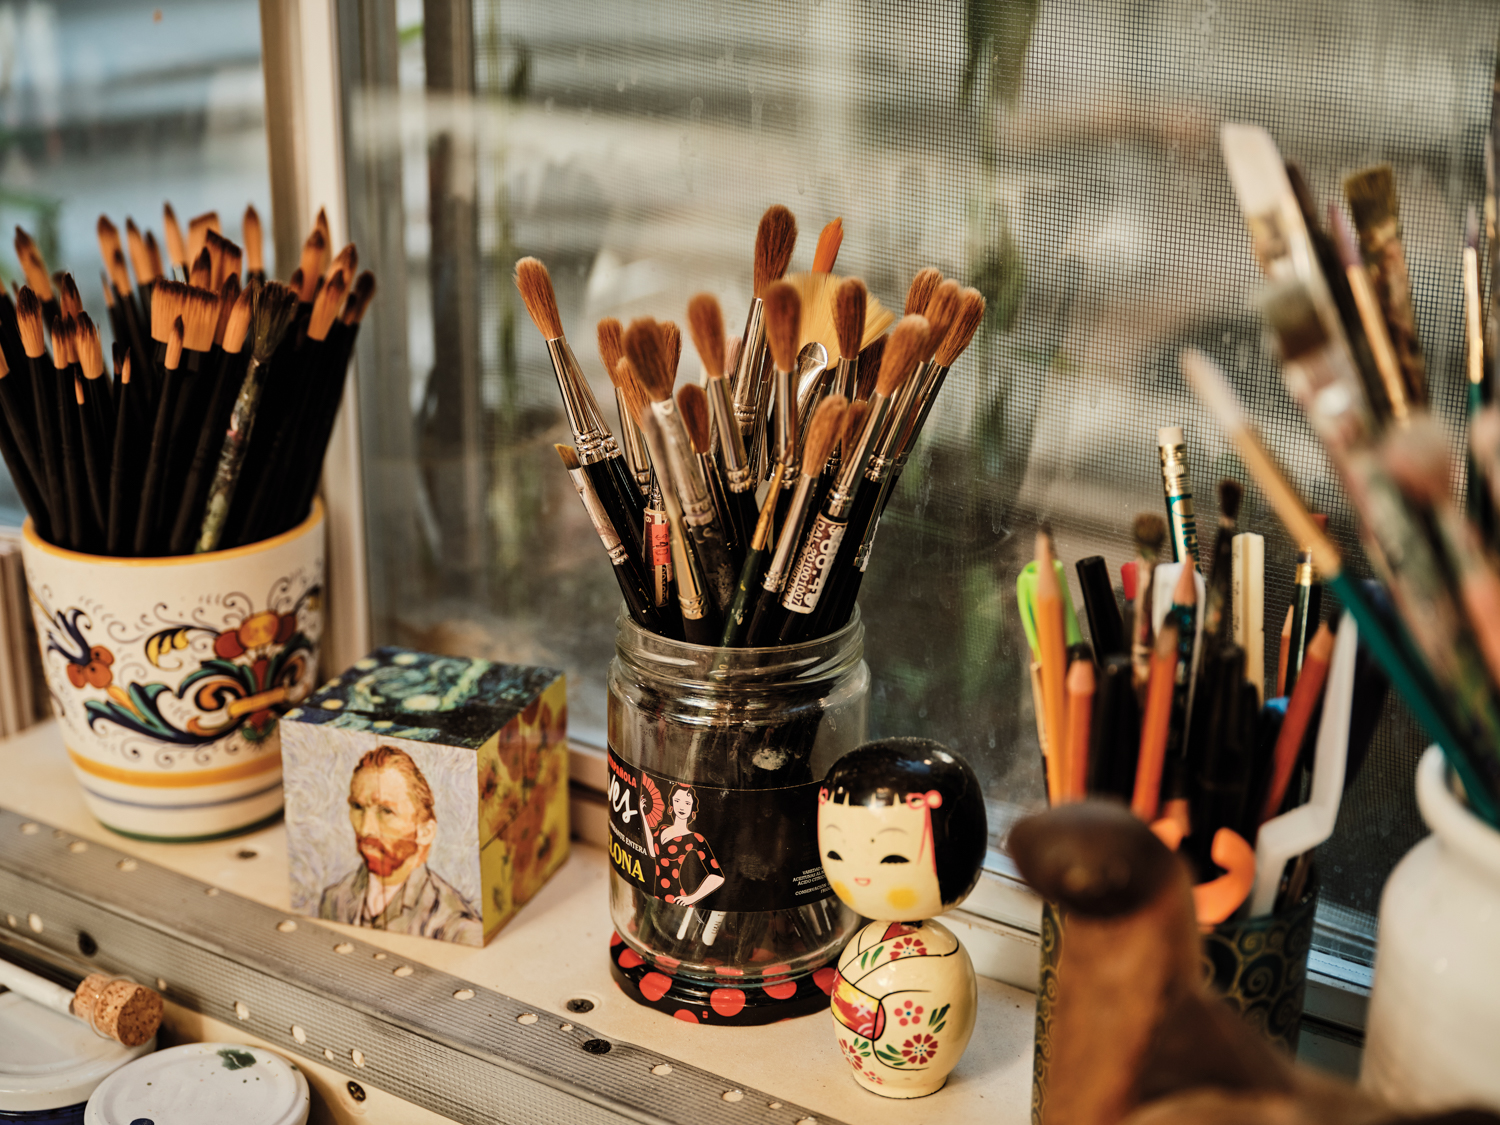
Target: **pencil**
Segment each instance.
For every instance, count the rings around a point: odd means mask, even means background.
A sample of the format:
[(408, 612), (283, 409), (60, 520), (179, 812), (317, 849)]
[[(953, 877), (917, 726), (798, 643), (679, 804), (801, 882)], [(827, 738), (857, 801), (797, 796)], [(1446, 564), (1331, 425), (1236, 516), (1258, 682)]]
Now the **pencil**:
[(1157, 818), (1171, 716), (1173, 691), (1178, 662), (1178, 625), (1169, 619), (1158, 635), (1151, 659), (1146, 701), (1142, 721), (1131, 811), (1148, 825)]
[(1066, 642), (1061, 589), (1053, 563), (1053, 553), (1050, 534), (1044, 529), (1038, 531), (1034, 542), (1037, 567), (1036, 616), (1044, 716), (1047, 738), (1049, 799), (1054, 806), (1064, 802), (1068, 783), (1063, 761), (1068, 749), (1066, 690)]
[(1068, 744), (1065, 759), (1064, 801), (1081, 800), (1086, 797), (1090, 770), (1089, 754), (1091, 731), (1091, 717), (1096, 681), (1093, 662), (1088, 659), (1074, 660), (1066, 676)]
[(1293, 691), (1274, 750), (1270, 778), (1260, 816), (1261, 824), (1280, 813), (1294, 769), (1300, 756), (1302, 745), (1325, 682), (1333, 646), (1333, 635), (1326, 623), (1321, 623), (1307, 651), (1302, 672)]
[(1275, 697), (1282, 697), (1286, 695), (1288, 670), (1295, 612), (1295, 606), (1288, 605), (1283, 627), (1281, 631)]

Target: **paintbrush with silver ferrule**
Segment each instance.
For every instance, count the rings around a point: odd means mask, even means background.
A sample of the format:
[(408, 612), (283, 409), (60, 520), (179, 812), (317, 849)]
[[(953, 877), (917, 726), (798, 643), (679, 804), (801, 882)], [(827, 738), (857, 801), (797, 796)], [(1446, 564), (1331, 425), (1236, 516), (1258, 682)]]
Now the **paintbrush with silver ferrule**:
[(760, 468), (765, 456), (763, 413), (765, 390), (763, 374), (767, 359), (763, 299), (766, 288), (786, 274), (797, 237), (796, 219), (787, 208), (778, 204), (769, 208), (761, 218), (756, 235), (753, 274), (753, 295), (743, 333), (733, 386), (735, 418), (757, 483), (763, 478)]
[(1344, 179), (1345, 195), (1358, 233), (1362, 254), (1390, 336), (1390, 340), (1404, 378), (1409, 403), (1423, 405), (1427, 402), (1425, 360), (1420, 342), (1399, 214), (1399, 199), (1391, 166), (1382, 164), (1355, 172)]
[(619, 384), (617, 372), (620, 359), (624, 356), (622, 326), (617, 319), (611, 317), (600, 320), (596, 329), (599, 354), (614, 387), (618, 416), (620, 420), (620, 443), (624, 457), (633, 477), (643, 496), (649, 493), (652, 477), (650, 461), (638, 426), (625, 400), (624, 392)]
[(529, 314), (545, 340), (581, 465), (594, 481), (597, 492), (625, 544), (638, 559), (641, 555), (639, 536), (644, 503), (640, 488), (604, 419), (592, 391), (566, 339), (550, 275), (544, 263), (529, 256), (517, 262), (514, 279)]
[(822, 464), (841, 430), (842, 418), (848, 404), (846, 399), (837, 395), (828, 397), (820, 404), (809, 430), (807, 472), (800, 475), (778, 535), (775, 549), (764, 576), (746, 636), (746, 643), (751, 647), (779, 645), (788, 610), (781, 605), (782, 590), (788, 578), (812, 508), (813, 491), (819, 481)]
[(736, 421), (726, 376), (726, 346), (722, 314), (718, 301), (711, 294), (699, 293), (688, 304), (689, 330), (702, 364), (718, 463), (722, 471), (728, 502), (728, 513), (736, 541), (743, 549), (750, 541), (758, 516), (755, 500), (755, 484), (748, 461), (742, 435)]
[(897, 483), (911, 451), (924, 426), (951, 367), (969, 346), (983, 320), (986, 309), (986, 300), (976, 288), (967, 287), (960, 290), (957, 311), (931, 362), (922, 373), (922, 381), (915, 394), (910, 414), (897, 440), (895, 465), (891, 474), (891, 489)]
[[(663, 453), (666, 458), (665, 477), (673, 482), (670, 490), (663, 479), (663, 494), (673, 493), (680, 504), (683, 525), (705, 580), (705, 590), (717, 615), (726, 611), (732, 599), (738, 572), (733, 565), (724, 528), (718, 518), (681, 415), (673, 398), (674, 371), (669, 339), (651, 318), (636, 318), (624, 332), (624, 348), (649, 403), (651, 413), (659, 427)], [(656, 450), (647, 444), (660, 475), (663, 467)]]
[(688, 383), (676, 391), (677, 407), (687, 432), (719, 526), (723, 529), (732, 564), (737, 574), (743, 561), (744, 548), (736, 535), (734, 523), (730, 516), (728, 496), (724, 481), (711, 452), (712, 425), (706, 393), (699, 384)]

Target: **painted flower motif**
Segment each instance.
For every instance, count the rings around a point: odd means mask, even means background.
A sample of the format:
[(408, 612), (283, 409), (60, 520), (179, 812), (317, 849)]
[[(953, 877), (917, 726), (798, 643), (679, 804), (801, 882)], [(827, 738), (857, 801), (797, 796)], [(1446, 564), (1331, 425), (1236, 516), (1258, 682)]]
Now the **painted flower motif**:
[(275, 644), (284, 644), (296, 632), (296, 617), (294, 613), (280, 614), (270, 611), (265, 611), (251, 615), (234, 630), (227, 630), (216, 637), (213, 645), (215, 654), (221, 658), (231, 660), (253, 650)]
[(864, 1059), (858, 1051), (849, 1043), (841, 1039), (839, 1042), (840, 1047), (846, 1059), (853, 1068), (857, 1071), (862, 1070), (864, 1063)]
[(877, 1084), (883, 1084), (883, 1078), (872, 1071), (862, 1071), (862, 1076), (867, 1080)]
[(87, 662), (70, 661), (67, 667), (68, 678), (75, 688), (81, 689), (86, 685), (102, 689), (109, 687), (113, 679), (113, 674), (109, 666), (114, 663), (115, 657), (108, 648), (96, 645), (87, 650)]
[(913, 956), (926, 956), (927, 952), (923, 943), (918, 937), (908, 935), (897, 939), (890, 948), (890, 956), (892, 960)]
[(901, 1026), (914, 1025), (918, 1024), (925, 1008), (914, 1004), (913, 1000), (908, 1000), (903, 1004), (897, 1007), (894, 1013)]
[(903, 1058), (908, 1062), (918, 1065), (924, 1065), (929, 1062), (936, 1053), (938, 1044), (937, 1038), (929, 1034), (919, 1033), (903, 1043), (900, 1052)]

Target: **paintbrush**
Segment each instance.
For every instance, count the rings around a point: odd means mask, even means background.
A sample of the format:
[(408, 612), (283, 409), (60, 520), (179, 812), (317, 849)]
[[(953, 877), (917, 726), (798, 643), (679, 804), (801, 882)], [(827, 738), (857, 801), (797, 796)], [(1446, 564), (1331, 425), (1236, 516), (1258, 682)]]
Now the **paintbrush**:
[(163, 477), (166, 465), (172, 408), (175, 401), (184, 347), (185, 327), (182, 315), (177, 315), (168, 333), (162, 366), (163, 382), (152, 427), (133, 542), (133, 552), (140, 557), (151, 553), (157, 503), (163, 487)]
[[(674, 493), (681, 510), (682, 528), (690, 539), (692, 552), (704, 576), (705, 588), (718, 618), (732, 603), (737, 576), (723, 526), (718, 518), (681, 415), (672, 397), (675, 376), (669, 344), (656, 322), (646, 317), (633, 320), (623, 335), (625, 352), (658, 426), (666, 462), (663, 493)], [(655, 449), (651, 449), (653, 462), (661, 475), (663, 466)]]
[(600, 357), (615, 389), (617, 412), (620, 422), (619, 443), (636, 484), (644, 494), (649, 490), (652, 480), (651, 464), (637, 423), (623, 396), (624, 392), (616, 380), (619, 361), (623, 356), (623, 327), (617, 319), (611, 317), (600, 320), (597, 326), (597, 340)]
[(743, 561), (744, 545), (736, 538), (735, 523), (730, 514), (728, 496), (723, 479), (711, 454), (712, 426), (706, 393), (700, 385), (688, 383), (677, 391), (677, 406), (698, 463), (698, 470), (705, 483), (718, 525), (722, 530), (733, 567), (737, 574)]
[(265, 271), (263, 251), (263, 235), (260, 217), (253, 205), (247, 205), (243, 218), (241, 232), (245, 255), (246, 283), (255, 280), (265, 280)]
[(228, 427), (223, 438), (194, 550), (199, 553), (215, 550), (219, 543), (241, 473), (265, 383), (268, 365), (297, 316), (297, 293), (289, 286), (273, 281), (256, 288), (251, 300), (248, 333), (251, 351), (251, 359), (232, 408)]
[(66, 516), (61, 467), (61, 455), (56, 398), (51, 389), (51, 365), (45, 362), (47, 354), (43, 321), (43, 307), (37, 293), (28, 285), (21, 288), (17, 297), (17, 327), (26, 357), (35, 419), (39, 462), (44, 478), (38, 481), (39, 488), (46, 500), (53, 532), (61, 546), (72, 546), (71, 533)]
[(616, 534), (608, 516), (594, 490), (593, 480), (583, 470), (575, 451), (564, 443), (554, 445), (578, 493), (593, 526), (605, 548), (630, 615), (641, 627), (657, 633), (662, 632), (662, 624), (637, 559), (631, 556)]
[(107, 528), (107, 511), (109, 450), (112, 446), (112, 417), (109, 384), (104, 377), (104, 358), (98, 330), (86, 313), (80, 312), (77, 321), (78, 374), (75, 378), (74, 385), (84, 464), (93, 519), (101, 532)]
[(967, 286), (959, 291), (957, 308), (950, 325), (925, 372), (915, 395), (909, 419), (898, 440), (896, 462), (891, 474), (891, 485), (886, 494), (893, 490), (951, 368), (968, 348), (983, 320), (986, 309), (985, 297), (976, 289)]
[(1346, 277), (1361, 326), (1369, 345), (1371, 359), (1379, 378), (1380, 386), (1393, 418), (1398, 425), (1406, 424), (1412, 409), (1407, 386), (1371, 277), (1360, 254), (1353, 232), (1336, 206), (1329, 204), (1329, 220), (1340, 262)]
[(1204, 635), (1224, 643), (1232, 639), (1232, 614), (1229, 610), (1232, 593), (1233, 540), (1237, 527), (1237, 520), (1243, 497), (1243, 486), (1233, 479), (1225, 478), (1219, 482), (1218, 529), (1214, 544), (1204, 621)]
[(2, 352), (0, 352), (0, 408), (4, 417), (4, 425), (0, 427), (0, 451), (18, 494), (39, 535), (46, 541), (52, 537), (50, 513), (42, 492), (43, 472), (32, 436), (28, 404), (22, 401), (21, 379), (19, 375), (13, 376)]
[(53, 394), (60, 438), (61, 472), (69, 533), (76, 550), (94, 552), (98, 545), (88, 493), (88, 481), (83, 456), (83, 439), (78, 411), (76, 407), (74, 382), (77, 368), (76, 347), (77, 323), (71, 316), (54, 319), (52, 332), (54, 373), (48, 393)]
[(1100, 659), (1088, 749), (1089, 767), (1088, 791), (1092, 795), (1111, 796), (1126, 802), (1132, 799), (1134, 788), (1136, 762), (1140, 738), (1140, 709), (1134, 686), (1131, 657), (1124, 653), (1103, 655)]
[(641, 557), (639, 537), (645, 507), (640, 489), (604, 420), (593, 394), (566, 339), (551, 280), (545, 264), (529, 256), (517, 262), (514, 279), (529, 314), (545, 341), (580, 461), (594, 482), (596, 490), (623, 542), (636, 557)]
[[(1321, 621), (1321, 587), (1317, 581), (1311, 549), (1305, 544), (1299, 544), (1294, 575), (1291, 627), (1283, 693), (1293, 692), (1305, 658), (1307, 646)], [(1314, 513), (1314, 518), (1322, 529), (1326, 530), (1327, 516), (1320, 513)]]
[(714, 443), (727, 492), (729, 523), (733, 526), (735, 540), (743, 550), (752, 535), (756, 522), (755, 486), (740, 429), (737, 424), (726, 374), (726, 352), (723, 319), (718, 301), (711, 294), (699, 293), (690, 299), (688, 306), (689, 329), (703, 368), (704, 382), (714, 429)]
[(784, 495), (797, 486), (800, 469), (796, 407), (793, 373), (798, 365), (798, 342), (800, 330), (801, 300), (795, 288), (785, 281), (776, 281), (769, 285), (763, 295), (766, 344), (772, 361), (772, 391), (775, 410), (774, 453), (776, 462), (783, 466), (782, 489)]
[(28, 285), (40, 300), (45, 326), (50, 326), (61, 312), (50, 273), (40, 252), (31, 236), (17, 225), (14, 243), (17, 256)]
[[(782, 592), (790, 574), (812, 510), (813, 491), (818, 483), (822, 466), (840, 433), (843, 416), (848, 404), (843, 396), (831, 395), (820, 404), (814, 415), (807, 443), (808, 471), (799, 477), (776, 541), (776, 546), (766, 570), (746, 634), (746, 645), (755, 647), (788, 642), (781, 636), (789, 611), (782, 603)], [(778, 458), (778, 467), (785, 468), (786, 462)], [(787, 590), (794, 598), (799, 591)], [(780, 490), (785, 493), (785, 477)], [(773, 307), (768, 297), (768, 308)]]
[[(1500, 762), (1493, 748), (1497, 743), (1476, 742), (1464, 699), (1442, 684), (1442, 668), (1435, 683), (1429, 671), (1385, 625), (1351, 575), (1345, 574), (1340, 553), (1314, 520), (1252, 428), (1221, 371), (1205, 356), (1189, 348), (1182, 353), (1182, 366), (1190, 385), (1234, 442), (1242, 458), (1294, 539), (1310, 544), (1318, 571), (1357, 623), (1361, 637), (1419, 721), (1436, 740), (1464, 784), (1472, 809), (1490, 824), (1500, 828)], [(1410, 618), (1403, 614), (1408, 629), (1412, 628)]]
[(734, 379), (733, 398), (735, 417), (756, 481), (763, 475), (758, 467), (765, 461), (763, 416), (764, 382), (762, 374), (766, 361), (766, 346), (763, 298), (767, 287), (785, 276), (796, 241), (797, 229), (795, 218), (787, 208), (778, 204), (767, 209), (759, 223), (754, 247), (753, 295), (741, 339), (739, 360)]
[(185, 282), (188, 277), (188, 261), (187, 246), (173, 209), (169, 203), (163, 202), (163, 213), (164, 235), (168, 257), (176, 274), (173, 280)]
[(1360, 239), (1360, 248), (1406, 385), (1407, 399), (1411, 404), (1426, 404), (1425, 362), (1419, 337), (1399, 217), (1399, 201), (1391, 165), (1378, 165), (1353, 173), (1344, 179), (1344, 190)]
[[(659, 473), (653, 468), (644, 513), (642, 532), (643, 556), (642, 565), (647, 574), (651, 599), (663, 623), (665, 635), (678, 639), (682, 638), (682, 620), (679, 612), (666, 610), (672, 600), (674, 547), (669, 513), (666, 507)], [(644, 433), (640, 429), (639, 419), (650, 412), (649, 404), (630, 363), (622, 354), (610, 374), (620, 402), (645, 447)], [(650, 464), (650, 455), (648, 451), (642, 454)]]

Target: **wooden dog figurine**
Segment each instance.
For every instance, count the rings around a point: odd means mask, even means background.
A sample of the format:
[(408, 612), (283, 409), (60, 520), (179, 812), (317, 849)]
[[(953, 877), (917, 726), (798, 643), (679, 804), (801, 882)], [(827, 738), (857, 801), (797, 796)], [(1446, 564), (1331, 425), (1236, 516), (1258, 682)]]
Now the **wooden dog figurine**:
[[(1123, 806), (1100, 800), (1057, 807), (1016, 824), (1009, 837), (1009, 852), (1032, 888), (1067, 912), (1050, 1027), (1052, 1046), (1041, 1125), (1376, 1125), (1410, 1121), (1344, 1083), (1295, 1065), (1258, 1035), (1202, 984), (1197, 922), (1187, 866)], [(1430, 1125), (1500, 1125), (1500, 1117), (1483, 1111), (1462, 1111), (1422, 1120)]]
[(841, 956), (831, 1004), (836, 1035), (860, 1085), (887, 1098), (916, 1098), (939, 1090), (965, 1050), (974, 1026), (978, 992), (970, 958), (955, 935), (932, 918), (958, 905), (977, 883), (987, 844), (986, 815), (978, 781), (969, 765), (940, 743), (916, 737), (869, 742), (844, 755), (831, 769), (819, 793), (818, 830), (820, 857), (833, 890), (853, 911), (875, 920), (854, 936)]

